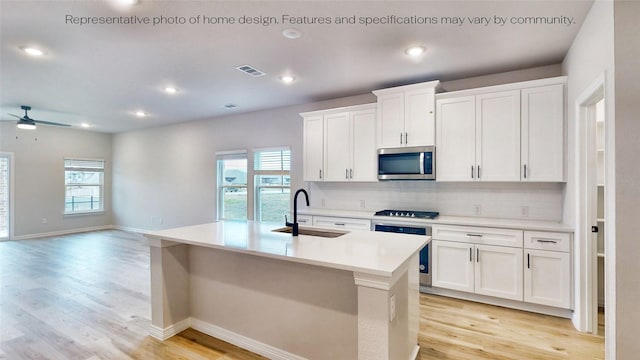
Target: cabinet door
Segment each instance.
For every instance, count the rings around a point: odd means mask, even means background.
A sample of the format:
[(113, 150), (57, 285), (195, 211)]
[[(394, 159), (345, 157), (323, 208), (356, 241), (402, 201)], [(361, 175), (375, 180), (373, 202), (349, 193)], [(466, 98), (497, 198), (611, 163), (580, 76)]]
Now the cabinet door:
[(525, 250), (524, 289), (524, 301), (532, 303), (557, 307), (568, 309), (571, 308), (571, 274), (570, 253), (540, 250)]
[(304, 136), (303, 142), (304, 146), (303, 150), (304, 166), (303, 175), (304, 181), (322, 181), (323, 177), (323, 138), (324, 132), (322, 115), (310, 116), (304, 118), (303, 130)]
[(350, 120), (348, 111), (340, 113), (324, 115), (324, 181), (348, 181), (351, 160)]
[(432, 286), (462, 291), (470, 292), (474, 292), (474, 279), (473, 244), (432, 240), (432, 259), (433, 263), (432, 268)]
[(436, 127), (437, 131), (436, 146), (436, 180), (441, 181), (474, 181), (476, 176), (475, 167), (475, 96), (436, 100)]
[(377, 165), (376, 138), (375, 134), (376, 124), (375, 110), (370, 110), (356, 111), (350, 113), (351, 125), (352, 153), (352, 161), (350, 169), (350, 180), (355, 181), (377, 181)]
[(393, 147), (399, 147), (404, 146), (404, 119), (405, 115), (404, 108), (404, 95), (402, 93), (382, 95), (378, 97), (377, 106), (377, 112), (378, 148)]
[(514, 248), (484, 245), (475, 245), (476, 254), (475, 265), (475, 293), (485, 295), (521, 301), (523, 300), (523, 250), (520, 248)]
[(486, 94), (476, 96), (476, 174), (480, 181), (520, 181), (520, 98), (520, 90)]
[(435, 131), (434, 100), (435, 92), (434, 88), (421, 89), (406, 91), (404, 100), (405, 104), (405, 117), (404, 121), (405, 135), (405, 146), (423, 146), (435, 144)]
[(522, 89), (522, 180), (529, 181), (564, 181), (564, 99), (563, 84), (553, 85), (526, 89)]

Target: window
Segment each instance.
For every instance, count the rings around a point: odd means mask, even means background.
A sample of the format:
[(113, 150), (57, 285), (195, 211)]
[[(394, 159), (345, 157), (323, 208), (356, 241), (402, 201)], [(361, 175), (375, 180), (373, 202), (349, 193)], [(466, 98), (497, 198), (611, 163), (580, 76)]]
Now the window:
[(217, 185), (218, 191), (217, 202), (218, 218), (226, 220), (247, 220), (247, 154), (245, 150), (241, 152), (229, 152), (217, 153)]
[(104, 164), (104, 160), (86, 159), (72, 159), (68, 158), (64, 160), (65, 172), (65, 214), (81, 213), (103, 211), (103, 206)]
[(286, 149), (273, 149), (258, 151), (254, 153), (255, 198), (255, 220), (263, 222), (283, 222), (285, 214), (288, 214), (290, 209), (290, 168), (291, 158), (290, 151), (287, 147)]

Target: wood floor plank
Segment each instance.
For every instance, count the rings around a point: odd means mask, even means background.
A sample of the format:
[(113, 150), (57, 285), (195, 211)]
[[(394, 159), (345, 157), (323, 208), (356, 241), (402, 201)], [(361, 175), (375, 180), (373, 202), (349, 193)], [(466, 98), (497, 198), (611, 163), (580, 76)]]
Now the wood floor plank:
[[(181, 360), (261, 360), (265, 358), (192, 329), (188, 329), (162, 343), (146, 334), (150, 323), (150, 298), (149, 248), (146, 240), (138, 235), (120, 231), (99, 231), (31, 240), (0, 242), (0, 359), (23, 360), (57, 359), (100, 360), (152, 359)], [(443, 297), (422, 294), (420, 300), (421, 311), (419, 341), (421, 347), (419, 360), (444, 359), (490, 359), (494, 360), (527, 359), (604, 359), (604, 337), (576, 332), (569, 320)]]

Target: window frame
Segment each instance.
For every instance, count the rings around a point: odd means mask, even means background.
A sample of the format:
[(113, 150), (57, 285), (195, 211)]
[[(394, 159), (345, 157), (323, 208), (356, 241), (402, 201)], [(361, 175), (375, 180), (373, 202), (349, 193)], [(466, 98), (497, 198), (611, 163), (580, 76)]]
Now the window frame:
[[(106, 166), (107, 162), (104, 158), (65, 157), (63, 163), (64, 185), (63, 210), (64, 216), (71, 216), (91, 214), (104, 213), (105, 209), (105, 199), (104, 195)], [(99, 209), (71, 211), (67, 211), (67, 192), (69, 186), (98, 186), (100, 195)], [(84, 171), (97, 172), (101, 173), (99, 184), (68, 183), (66, 175), (67, 171)], [(67, 161), (81, 161), (102, 162), (102, 168), (80, 167), (67, 166)]]
[[(248, 190), (249, 172), (249, 162), (247, 150), (233, 150), (229, 151), (224, 151), (216, 152), (216, 174), (217, 172), (216, 181), (216, 218), (219, 220), (243, 220), (241, 219), (228, 219), (224, 217), (224, 195), (225, 189), (229, 189), (233, 188), (240, 189), (246, 189), (246, 204), (247, 212), (245, 215), (245, 220), (249, 220), (249, 194)], [(225, 185), (223, 180), (224, 172), (224, 168), (223, 161), (228, 160), (242, 160), (243, 158), (246, 162), (247, 184), (241, 185)]]

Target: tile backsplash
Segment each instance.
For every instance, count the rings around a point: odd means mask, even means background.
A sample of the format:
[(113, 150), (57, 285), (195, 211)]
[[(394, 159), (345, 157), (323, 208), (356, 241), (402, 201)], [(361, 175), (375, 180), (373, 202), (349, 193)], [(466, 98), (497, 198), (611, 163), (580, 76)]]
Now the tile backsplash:
[(561, 183), (456, 183), (425, 181), (391, 181), (374, 183), (327, 183), (319, 182), (307, 183), (312, 207), (330, 209), (375, 211), (389, 208), (396, 209), (439, 211), (442, 215), (459, 216), (473, 216), (495, 218), (562, 221), (562, 203), (565, 184)]

